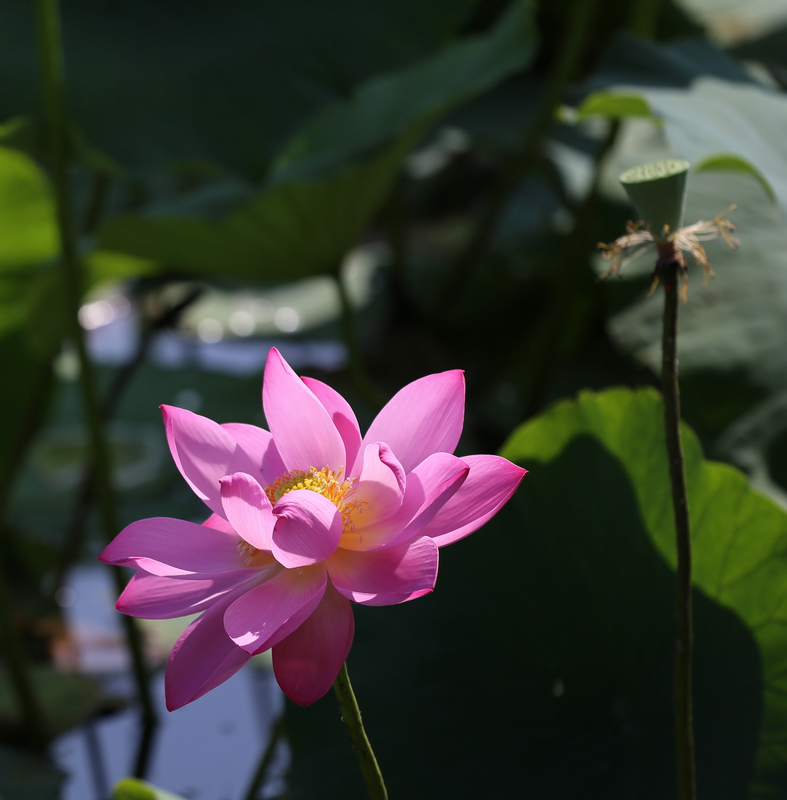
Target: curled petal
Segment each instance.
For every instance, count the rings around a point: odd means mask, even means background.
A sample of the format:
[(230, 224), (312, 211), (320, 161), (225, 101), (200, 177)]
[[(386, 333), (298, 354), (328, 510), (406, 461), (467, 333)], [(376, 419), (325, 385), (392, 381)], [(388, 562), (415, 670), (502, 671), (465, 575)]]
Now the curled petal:
[(277, 450), (271, 433), (263, 429), (253, 425), (241, 423), (225, 423), (220, 426), (232, 435), (240, 448), (245, 452), (252, 462), (259, 465), (265, 485), (272, 483), (280, 476), (286, 472), (286, 468)]
[[(321, 402), (331, 417), (344, 443), (346, 456), (346, 465), (351, 466), (355, 462), (361, 443), (361, 434), (357, 419), (351, 407), (341, 395), (329, 386), (322, 382), (313, 378), (303, 377), (302, 380)], [(349, 473), (344, 478), (353, 477)]]
[[(385, 442), (395, 454), (408, 474), (413, 469), (431, 454), (439, 452), (453, 453), (459, 440), (463, 426), (465, 386), (463, 371), (454, 370), (424, 377), (409, 384), (399, 391), (380, 412), (372, 423), (362, 443), (361, 452), (368, 443)], [(352, 474), (358, 474), (354, 468)]]
[(435, 453), (420, 464), (408, 475), (408, 491), (404, 502), (408, 509), (418, 508), (396, 541), (406, 541), (419, 533), (460, 489), (469, 474), (469, 467), (465, 461), (445, 453)]
[(172, 711), (194, 701), (232, 676), (251, 658), (250, 654), (233, 643), (224, 630), (223, 620), (226, 609), (245, 592), (247, 588), (243, 587), (221, 598), (210, 608), (188, 626), (176, 643), (170, 655), (165, 672), (165, 692), (167, 709)]
[(247, 542), (257, 549), (271, 551), (271, 538), (276, 521), (270, 501), (260, 485), (250, 476), (244, 473), (237, 473), (221, 479), (221, 496), (225, 515), (235, 531)]
[(237, 472), (244, 472), (261, 479), (260, 460), (251, 458), (230, 433), (218, 424), (207, 418), (176, 407), (161, 406), (168, 443), (174, 460), (179, 470), (196, 495), (214, 512), (223, 516), (219, 482), (222, 477)]
[(248, 591), (231, 604), (224, 615), (224, 629), (235, 644), (252, 654), (262, 652), (280, 641), (304, 622), (320, 602), (325, 591), (327, 578), (324, 566), (303, 567), (297, 570), (283, 570), (270, 580)]
[(336, 506), (324, 496), (306, 489), (297, 489), (289, 492), (278, 501), (274, 510), (277, 520), (272, 536), (271, 549), (273, 555), (279, 563), (288, 568), (296, 568), (318, 563), (325, 560), (336, 550), (342, 535), (342, 518)]
[[(376, 605), (395, 604), (429, 592), (434, 588), (438, 569), (438, 547), (432, 539), (424, 537), (414, 541), (366, 552), (345, 550), (339, 550), (329, 561), (327, 566), (331, 580), (338, 591), (350, 600), (361, 604)], [(385, 602), (374, 602), (375, 597), (386, 596)]]
[[(247, 569), (199, 576), (167, 577), (154, 575), (140, 569), (130, 580), (117, 602), (116, 609), (122, 613), (144, 619), (168, 619), (202, 612), (214, 604), (217, 600), (233, 590), (245, 587), (250, 588), (265, 578), (265, 573), (257, 569)], [(277, 571), (281, 568), (277, 565), (272, 568)]]
[(278, 682), (285, 694), (294, 702), (304, 706), (319, 700), (331, 687), (350, 651), (354, 633), (354, 620), (350, 602), (328, 584), (320, 604), (301, 626), (273, 647), (272, 655), (274, 671)]
[(357, 527), (362, 527), (371, 522), (388, 518), (401, 508), (405, 493), (406, 479), (403, 468), (387, 445), (383, 443), (374, 443), (366, 446), (364, 453), (360, 476), (357, 483), (353, 497), (357, 504), (357, 511), (353, 518)]
[(271, 348), (266, 362), (263, 386), (263, 404), (266, 417), (281, 457), (288, 470), (307, 470), (311, 465), (319, 469), (327, 466), (336, 472), (345, 467), (345, 450), (343, 441), (329, 413), (317, 397), (294, 372), (276, 349)]
[(418, 536), (421, 530), (459, 489), (469, 472), (469, 467), (463, 460), (446, 453), (436, 453), (428, 458), (407, 475), (407, 485), (403, 503), (399, 512), (389, 518), (352, 531), (345, 531), (340, 545), (345, 549), (369, 551), (396, 543), (405, 542)]
[(511, 498), (527, 471), (504, 459), (493, 455), (475, 455), (462, 457), (470, 468), (466, 481), (436, 514), (432, 520), (420, 531), (422, 535), (430, 536), (441, 547), (465, 537), (481, 527)]
[(246, 566), (242, 561), (235, 542), (230, 536), (214, 528), (173, 518), (152, 518), (134, 522), (121, 531), (98, 558), (105, 563), (142, 568), (155, 575), (167, 576), (195, 573), (217, 573), (241, 569)]

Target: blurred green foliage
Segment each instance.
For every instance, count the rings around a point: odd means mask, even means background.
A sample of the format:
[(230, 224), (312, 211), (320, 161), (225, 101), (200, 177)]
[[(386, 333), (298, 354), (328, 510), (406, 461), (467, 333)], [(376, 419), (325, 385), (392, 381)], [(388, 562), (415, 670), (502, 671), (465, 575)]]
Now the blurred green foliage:
[[(394, 797), (667, 797), (673, 781), (670, 695), (673, 557), (658, 396), (609, 388), (654, 385), (659, 356), (660, 297), (646, 297), (653, 261), (643, 257), (603, 284), (596, 244), (620, 236), (631, 211), (616, 178), (628, 167), (670, 156), (692, 160), (685, 224), (716, 216), (732, 203), (742, 249), (707, 246), (716, 277), (706, 288), (691, 263), (689, 301), (681, 309), (680, 365), (687, 445), (696, 555), (698, 765), (700, 798), (777, 798), (787, 793), (787, 719), (783, 705), (787, 403), (786, 80), (782, 27), (753, 4), (492, 0), (386, 0), (171, 2), (62, 3), (71, 194), (89, 302), (118, 292), (132, 304), (138, 323), (130, 365), (99, 367), (105, 415), (126, 425), (123, 435), (148, 443), (160, 403), (193, 404), (213, 419), (259, 423), (259, 374), (214, 374), (198, 335), (205, 306), (183, 299), (199, 293), (270, 326), (280, 292), (319, 275), (366, 287), (319, 321), (279, 326), (283, 347), (347, 346), (349, 365), (300, 368), (328, 381), (351, 400), (363, 425), (373, 417), (375, 399), (428, 372), (464, 367), (468, 383), (467, 422), (459, 453), (493, 452), (517, 429), (503, 452), (531, 470), (515, 500), (488, 528), (446, 552), (435, 596), (395, 609), (360, 609), (350, 668), (372, 740)], [(32, 3), (9, 3), (0, 28), (0, 356), (5, 382), (0, 398), (0, 568), (7, 577), (12, 628), (32, 661), (45, 662), (53, 647), (34, 620), (57, 617), (53, 591), (66, 568), (100, 548), (89, 492), (77, 489), (85, 459), (74, 456), (72, 483), (59, 483), (42, 454), (75, 431), (82, 420), (73, 371), (41, 103)], [(309, 709), (289, 709), (292, 797), (360, 798), (360, 785), (330, 696)], [(195, 518), (202, 512), (171, 464), (154, 456), (148, 474), (120, 492), (122, 521), (159, 514)], [(61, 778), (37, 756), (0, 749), (0, 796), (56, 797)], [(79, 709), (42, 695), (51, 734), (109, 706), (90, 686)], [(5, 672), (0, 672), (5, 742), (18, 745), (20, 713)], [(168, 372), (151, 354), (162, 331), (187, 354)], [(265, 348), (251, 330), (230, 335), (224, 318), (222, 348)], [(746, 472), (703, 460), (703, 451)]]

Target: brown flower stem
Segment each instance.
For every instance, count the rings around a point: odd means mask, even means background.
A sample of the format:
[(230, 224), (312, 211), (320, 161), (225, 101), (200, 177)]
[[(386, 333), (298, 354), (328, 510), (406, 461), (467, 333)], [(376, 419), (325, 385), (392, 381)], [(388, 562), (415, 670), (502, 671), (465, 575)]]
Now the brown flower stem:
[[(83, 331), (78, 319), (84, 283), (74, 230), (68, 179), (67, 122), (64, 105), (64, 63), (60, 27), (58, 0), (36, 0), (35, 4), (44, 109), (49, 147), (49, 161), (55, 197), (60, 248), (60, 258), (65, 287), (65, 302), (69, 310), (70, 337), (78, 356), (80, 367), (80, 387), (96, 480), (96, 495), (105, 536), (110, 541), (119, 530), (115, 514), (115, 501), (111, 475), (111, 463), (103, 429), (93, 366), (88, 355)], [(156, 717), (149, 687), (140, 634), (133, 618), (122, 615), (127, 642), (132, 659), (133, 671), (146, 727), (151, 727)], [(119, 568), (112, 570), (116, 587), (121, 591), (125, 585), (125, 578)]]
[(353, 750), (362, 772), (370, 800), (387, 800), (388, 796), (380, 769), (362, 723), (361, 713), (351, 685), (345, 662), (342, 667), (334, 684), (334, 688), (339, 704), (344, 724), (350, 739)]
[(681, 256), (670, 243), (659, 246), (660, 258), (658, 269), (663, 283), (665, 298), (662, 345), (662, 379), (664, 403), (666, 439), (675, 523), (677, 555), (676, 601), (675, 714), (676, 754), (679, 800), (695, 800), (696, 792), (692, 700), (693, 628), (691, 582), (691, 547), (688, 502), (683, 454), (681, 443), (677, 348), (679, 291)]

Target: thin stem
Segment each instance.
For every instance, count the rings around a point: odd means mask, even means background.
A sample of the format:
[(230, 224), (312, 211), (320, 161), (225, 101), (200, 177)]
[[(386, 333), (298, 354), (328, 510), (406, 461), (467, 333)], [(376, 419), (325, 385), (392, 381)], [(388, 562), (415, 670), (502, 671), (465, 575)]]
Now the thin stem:
[(673, 246), (660, 247), (660, 271), (663, 282), (665, 298), (662, 345), (662, 378), (664, 402), (666, 441), (675, 521), (677, 552), (675, 689), (675, 719), (678, 796), (680, 800), (695, 800), (696, 794), (692, 700), (693, 631), (691, 581), (691, 548), (688, 501), (680, 429), (680, 413), (677, 350), (680, 255), (673, 250), (669, 253), (663, 252)]
[[(56, 202), (61, 261), (65, 286), (65, 297), (69, 311), (70, 335), (77, 353), (80, 366), (80, 384), (96, 479), (96, 491), (103, 528), (107, 539), (112, 539), (119, 529), (115, 514), (115, 501), (111, 475), (111, 465), (102, 425), (93, 366), (88, 355), (83, 332), (78, 317), (83, 291), (83, 277), (74, 234), (67, 170), (67, 123), (63, 101), (64, 73), (59, 14), (57, 0), (35, 0), (44, 107), (48, 131), (49, 157)], [(156, 717), (149, 688), (141, 640), (135, 621), (130, 617), (122, 616), (131, 655), (134, 675), (145, 721), (152, 724)], [(112, 571), (116, 587), (121, 591), (126, 581), (118, 568)]]
[(274, 756), (285, 729), (285, 715), (282, 713), (275, 722), (271, 730), (270, 738), (247, 791), (244, 796), (244, 800), (257, 800), (259, 792), (264, 783)]
[(350, 681), (345, 662), (334, 684), (334, 690), (338, 699), (343, 721), (349, 736), (353, 750), (362, 772), (370, 800), (387, 800), (388, 796), (380, 769), (363, 726), (361, 715)]

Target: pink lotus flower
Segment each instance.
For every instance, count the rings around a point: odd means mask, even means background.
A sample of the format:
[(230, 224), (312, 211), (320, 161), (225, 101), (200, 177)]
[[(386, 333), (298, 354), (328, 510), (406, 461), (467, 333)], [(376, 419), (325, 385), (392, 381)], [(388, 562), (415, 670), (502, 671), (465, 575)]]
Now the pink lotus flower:
[(129, 566), (137, 570), (116, 604), (119, 611), (142, 618), (161, 619), (203, 612), (185, 630), (171, 652), (165, 678), (167, 706), (171, 711), (193, 701), (229, 678), (254, 655), (272, 648), (274, 673), (284, 693), (299, 705), (311, 704), (328, 692), (351, 648), (354, 631), (352, 603), (375, 606), (400, 603), (425, 595), (435, 587), (439, 548), (469, 535), (490, 519), (511, 496), (526, 472), (502, 458), (493, 455), (453, 456), (464, 422), (464, 379), (461, 370), (427, 376), (404, 387), (379, 413), (363, 439), (351, 408), (337, 392), (317, 380), (298, 377), (274, 348), (266, 363), (262, 403), (271, 432), (238, 422), (221, 425), (183, 409), (162, 406), (170, 451), (182, 476), (213, 513), (203, 525), (171, 518), (144, 519), (127, 526), (99, 556), (105, 563)]

